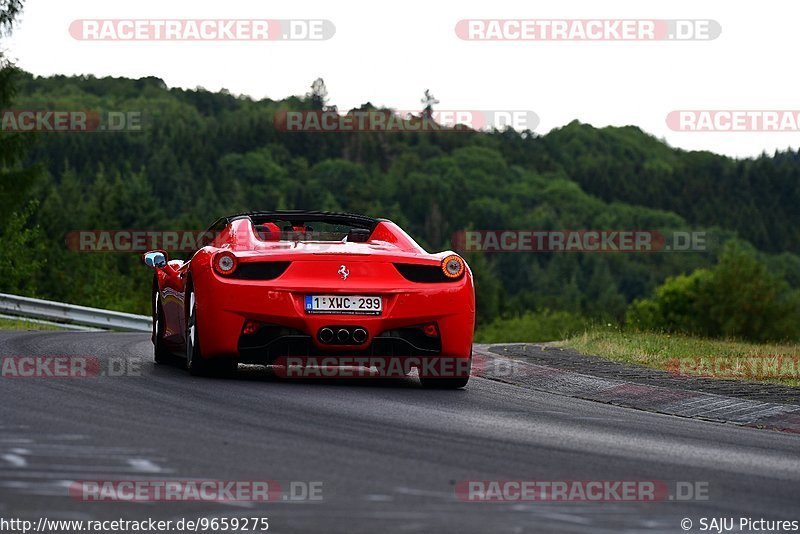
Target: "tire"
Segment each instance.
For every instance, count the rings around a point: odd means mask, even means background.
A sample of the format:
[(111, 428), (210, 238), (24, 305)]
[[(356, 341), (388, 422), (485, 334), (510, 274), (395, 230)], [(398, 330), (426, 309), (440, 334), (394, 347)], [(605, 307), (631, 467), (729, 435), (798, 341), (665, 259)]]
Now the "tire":
[(238, 365), (237, 358), (216, 358), (212, 360), (207, 360), (202, 357), (199, 341), (197, 325), (197, 307), (195, 294), (191, 286), (186, 299), (187, 304), (185, 337), (186, 343), (186, 368), (192, 376), (230, 377), (235, 375)]
[(464, 377), (454, 378), (429, 378), (419, 377), (423, 388), (428, 389), (456, 389), (465, 387), (469, 380), (469, 376)]
[(154, 284), (153, 299), (153, 330), (154, 352), (154, 360), (156, 364), (164, 364), (169, 363), (172, 359), (172, 354), (167, 348), (163, 338), (164, 321), (163, 318), (163, 310), (160, 302), (158, 286)]
[(186, 298), (186, 315), (185, 348), (186, 368), (192, 376), (200, 376), (204, 375), (206, 371), (204, 361), (201, 356), (197, 333), (196, 316), (196, 301), (195, 294), (191, 285)]
[(472, 364), (472, 353), (470, 355), (467, 373), (463, 376), (448, 378), (434, 378), (422, 376), (421, 373), (419, 377), (422, 387), (426, 389), (458, 389), (466, 386), (470, 378), (470, 372)]
[(237, 358), (227, 357), (217, 358), (208, 362), (210, 370), (210, 375), (219, 378), (231, 378), (236, 375), (238, 367), (238, 362)]

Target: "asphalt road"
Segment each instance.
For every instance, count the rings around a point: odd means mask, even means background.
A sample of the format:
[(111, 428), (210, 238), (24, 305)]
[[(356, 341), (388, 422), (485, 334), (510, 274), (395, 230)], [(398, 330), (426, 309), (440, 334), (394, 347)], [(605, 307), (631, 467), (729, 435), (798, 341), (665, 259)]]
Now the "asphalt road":
[[(0, 378), (0, 517), (66, 519), (171, 519), (205, 517), (269, 517), (270, 532), (419, 533), (460, 532), (682, 532), (680, 520), (690, 518), (697, 533), (700, 517), (753, 518), (800, 520), (800, 436), (676, 418), (548, 394), (475, 377), (464, 391), (421, 390), (416, 379), (331, 381), (281, 379), (265, 368), (242, 368), (236, 379), (193, 378), (177, 366), (154, 366), (147, 334), (1, 332), (0, 357), (70, 355), (96, 357), (103, 361), (142, 362), (139, 376), (83, 378)], [(322, 501), (255, 503), (87, 502), (68, 496), (68, 487), (76, 480), (268, 480), (322, 483)], [(708, 500), (644, 502), (464, 502), (455, 495), (458, 480), (502, 480), (581, 481), (661, 480), (674, 490), (676, 481), (708, 483)]]

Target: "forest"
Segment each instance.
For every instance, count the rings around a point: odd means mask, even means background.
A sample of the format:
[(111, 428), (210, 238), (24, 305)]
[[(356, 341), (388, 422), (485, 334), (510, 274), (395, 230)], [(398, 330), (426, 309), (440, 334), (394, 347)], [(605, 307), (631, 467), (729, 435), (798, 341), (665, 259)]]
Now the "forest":
[[(704, 250), (635, 253), (463, 252), (476, 277), (479, 328), (498, 328), (527, 318), (533, 337), (555, 339), (593, 322), (759, 340), (800, 338), (800, 152), (788, 150), (745, 160), (675, 148), (634, 126), (596, 128), (577, 120), (543, 135), (529, 131), (444, 128), (434, 131), (308, 132), (278, 129), (275, 117), (288, 111), (333, 110), (320, 79), (305, 94), (274, 100), (196, 89), (171, 88), (158, 78), (135, 79), (85, 76), (38, 77), (9, 66), (0, 73), (0, 108), (18, 110), (88, 110), (102, 117), (117, 113), (140, 118), (137, 128), (119, 131), (19, 133), (0, 131), (0, 291), (145, 314), (149, 313), (150, 273), (135, 252), (76, 252), (65, 244), (71, 231), (120, 229), (203, 230), (219, 216), (251, 210), (312, 209), (354, 212), (393, 219), (430, 251), (452, 249), (454, 235), (467, 230), (614, 230), (701, 231), (712, 237)], [(376, 109), (367, 101), (359, 111)]]

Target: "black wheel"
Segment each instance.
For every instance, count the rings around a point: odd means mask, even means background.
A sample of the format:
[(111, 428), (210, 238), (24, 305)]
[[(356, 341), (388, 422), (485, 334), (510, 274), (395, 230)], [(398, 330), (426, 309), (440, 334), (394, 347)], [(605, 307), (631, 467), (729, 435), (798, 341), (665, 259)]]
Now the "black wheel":
[(427, 389), (456, 389), (465, 387), (469, 380), (469, 376), (464, 377), (454, 378), (430, 378), (420, 377), (420, 381), (423, 387)]
[(191, 286), (186, 299), (187, 304), (186, 321), (186, 367), (192, 376), (205, 376), (228, 377), (235, 375), (238, 366), (238, 360), (234, 358), (216, 358), (209, 360), (202, 358), (197, 327), (197, 306), (195, 294)]
[(197, 333), (197, 319), (196, 300), (193, 288), (190, 287), (186, 299), (186, 321), (185, 344), (186, 369), (194, 376), (200, 376), (206, 374), (206, 368), (205, 363), (201, 356)]
[(472, 362), (472, 355), (471, 353), (465, 374), (460, 376), (443, 378), (439, 377), (428, 377), (424, 376), (420, 373), (419, 377), (422, 387), (428, 389), (456, 389), (465, 387), (469, 381)]
[(164, 330), (163, 310), (160, 301), (158, 287), (156, 284), (153, 293), (153, 328), (154, 360), (156, 364), (164, 364), (170, 362), (172, 358), (172, 354), (167, 348), (163, 338)]
[(210, 361), (206, 362), (210, 370), (209, 375), (222, 378), (230, 378), (236, 375), (238, 367), (238, 362), (237, 358), (225, 357), (223, 358), (216, 358)]

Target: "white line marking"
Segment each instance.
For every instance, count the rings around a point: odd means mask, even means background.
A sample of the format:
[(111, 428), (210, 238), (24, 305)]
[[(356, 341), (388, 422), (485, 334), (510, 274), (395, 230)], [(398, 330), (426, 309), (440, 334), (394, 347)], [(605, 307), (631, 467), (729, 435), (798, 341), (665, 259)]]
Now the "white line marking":
[(157, 465), (151, 461), (147, 459), (133, 459), (128, 459), (127, 461), (130, 466), (134, 468), (134, 471), (140, 472), (155, 473), (159, 473), (163, 470)]
[(22, 456), (16, 454), (12, 454), (8, 453), (10, 454), (5, 454), (0, 457), (1, 458), (10, 464), (15, 467), (23, 468), (27, 466), (27, 460)]

